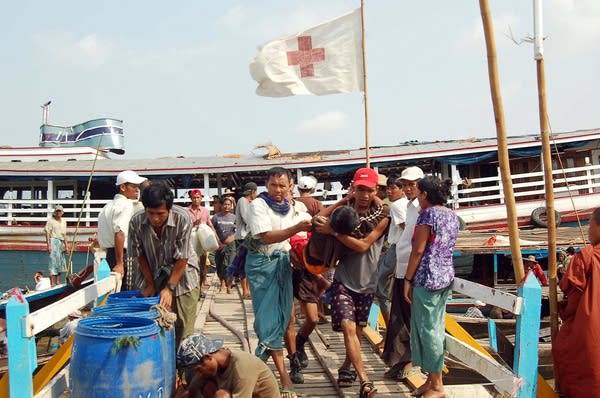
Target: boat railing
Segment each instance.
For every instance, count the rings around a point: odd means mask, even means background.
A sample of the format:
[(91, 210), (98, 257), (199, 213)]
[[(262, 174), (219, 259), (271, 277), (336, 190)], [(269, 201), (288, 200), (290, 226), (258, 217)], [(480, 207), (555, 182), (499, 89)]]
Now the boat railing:
[[(455, 184), (454, 191), (457, 195), (448, 202), (456, 209), (465, 206), (479, 206), (504, 203), (504, 193), (499, 171), (497, 176), (468, 179), (463, 180), (460, 184)], [(587, 165), (582, 167), (574, 167), (563, 170), (553, 170), (555, 196), (568, 196), (570, 192), (575, 195), (600, 192), (600, 165)], [(543, 171), (524, 173), (512, 174), (513, 187), (515, 197), (523, 199), (543, 199), (545, 192)]]
[[(453, 291), (482, 301), (489, 305), (497, 307), (514, 314), (516, 321), (514, 356), (514, 361), (512, 369), (499, 363), (454, 321), (452, 317), (446, 316), (446, 332), (445, 342), (446, 350), (455, 357), (494, 383), (502, 396), (535, 397), (538, 389), (538, 347), (541, 313), (541, 304), (542, 290), (537, 278), (530, 272), (523, 283), (518, 287), (516, 295), (459, 278), (455, 278), (452, 287)], [(498, 333), (493, 319), (488, 319), (489, 344), (491, 349), (498, 353)]]
[[(29, 312), (29, 304), (19, 292), (11, 296), (6, 306), (6, 316), (8, 347), (8, 372), (0, 381), (0, 397), (57, 397), (67, 389), (67, 378), (63, 372), (62, 377), (55, 378), (56, 374), (69, 359), (72, 345), (72, 339), (67, 340), (56, 352), (52, 359), (32, 377), (37, 367), (36, 342), (36, 335), (68, 316), (72, 312), (82, 308), (95, 301), (99, 304), (105, 295), (115, 290), (117, 283), (115, 276), (111, 274), (106, 260), (101, 260), (93, 283), (47, 306), (32, 313)], [(48, 384), (52, 379), (53, 383)]]
[[(57, 203), (64, 207), (64, 218), (72, 228), (79, 219), (81, 227), (96, 227), (98, 215), (104, 206), (110, 199), (99, 200), (60, 199), (49, 200), (41, 199), (1, 199), (0, 204), (0, 225), (19, 226), (44, 226), (48, 218), (52, 215), (53, 208)], [(504, 196), (501, 178), (497, 176), (468, 179), (461, 181), (453, 186), (454, 197), (447, 202), (455, 209), (462, 207), (483, 206), (493, 204), (504, 204)], [(568, 196), (570, 192), (576, 195), (596, 193), (600, 192), (600, 165), (588, 165), (581, 167), (574, 167), (563, 170), (554, 170), (554, 190), (557, 197)], [(523, 200), (543, 199), (545, 193), (543, 175), (543, 171), (538, 171), (512, 175), (514, 194), (518, 199)], [(342, 189), (337, 189), (324, 192), (319, 192), (314, 195), (326, 205), (334, 203), (345, 195), (348, 190)], [(177, 198), (174, 203), (185, 206), (190, 203), (189, 198)], [(211, 211), (211, 207), (208, 202), (204, 205)]]

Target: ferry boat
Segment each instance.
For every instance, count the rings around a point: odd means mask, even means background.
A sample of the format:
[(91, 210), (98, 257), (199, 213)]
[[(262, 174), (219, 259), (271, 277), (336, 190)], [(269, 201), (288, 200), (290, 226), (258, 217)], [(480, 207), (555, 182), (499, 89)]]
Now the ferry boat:
[[(70, 234), (79, 222), (76, 250), (87, 250), (89, 237), (95, 232), (98, 212), (116, 194), (115, 177), (122, 170), (131, 169), (148, 178), (166, 180), (174, 189), (178, 203), (186, 203), (189, 188), (202, 188), (205, 193), (205, 205), (210, 208), (211, 194), (221, 194), (225, 189), (238, 190), (247, 182), (252, 181), (264, 190), (265, 173), (270, 167), (281, 166), (290, 169), (297, 178), (307, 174), (313, 174), (319, 182), (317, 195), (327, 204), (343, 196), (355, 169), (364, 165), (364, 149), (286, 153), (275, 150), (265, 153), (235, 154), (205, 157), (167, 157), (151, 159), (126, 159), (109, 157), (106, 150), (77, 147), (42, 147), (38, 148), (3, 148), (0, 152), (0, 249), (27, 250), (45, 250), (42, 230), (56, 203), (63, 205)], [(468, 229), (475, 230), (503, 228), (506, 224), (506, 213), (497, 157), (497, 143), (495, 138), (473, 138), (469, 139), (428, 142), (411, 141), (395, 145), (371, 148), (371, 166), (387, 176), (400, 174), (405, 167), (417, 165), (425, 171), (453, 181), (453, 197), (448, 203), (459, 215)], [(600, 129), (557, 133), (552, 136), (555, 200), (555, 207), (563, 223), (587, 218), (592, 210), (600, 204)], [(519, 221), (521, 228), (543, 223), (544, 187), (539, 134), (508, 137), (508, 146)], [(91, 177), (90, 190), (85, 190)]]

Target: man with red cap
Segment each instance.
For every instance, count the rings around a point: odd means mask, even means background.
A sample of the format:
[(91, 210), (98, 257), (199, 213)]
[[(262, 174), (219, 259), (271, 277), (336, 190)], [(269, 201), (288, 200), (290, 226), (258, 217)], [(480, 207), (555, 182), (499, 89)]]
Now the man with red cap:
[[(360, 349), (360, 338), (363, 329), (366, 325), (377, 284), (377, 266), (383, 243), (382, 237), (389, 223), (389, 207), (376, 197), (378, 178), (377, 172), (370, 168), (360, 168), (355, 172), (351, 188), (347, 196), (333, 205), (323, 210), (314, 221), (315, 228), (319, 232), (333, 235), (336, 239), (354, 251), (340, 259), (334, 275), (334, 281), (330, 289), (332, 293), (332, 330), (343, 332), (346, 354), (344, 362), (338, 372), (338, 386), (343, 387), (351, 386), (357, 376), (360, 380), (360, 397), (370, 397), (377, 391), (365, 371)], [(364, 237), (360, 240), (352, 236), (335, 232), (324, 217), (329, 217), (337, 207), (347, 205), (354, 208), (360, 216), (360, 223), (358, 228)]]

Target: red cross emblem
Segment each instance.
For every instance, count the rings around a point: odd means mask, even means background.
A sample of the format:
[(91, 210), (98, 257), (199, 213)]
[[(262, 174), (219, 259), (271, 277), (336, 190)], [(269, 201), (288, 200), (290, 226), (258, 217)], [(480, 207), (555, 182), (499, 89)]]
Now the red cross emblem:
[(300, 65), (301, 78), (312, 76), (314, 76), (314, 63), (324, 61), (325, 59), (325, 53), (324, 48), (312, 48), (312, 40), (311, 36), (300, 36), (298, 39), (298, 51), (288, 51), (287, 54), (288, 65)]

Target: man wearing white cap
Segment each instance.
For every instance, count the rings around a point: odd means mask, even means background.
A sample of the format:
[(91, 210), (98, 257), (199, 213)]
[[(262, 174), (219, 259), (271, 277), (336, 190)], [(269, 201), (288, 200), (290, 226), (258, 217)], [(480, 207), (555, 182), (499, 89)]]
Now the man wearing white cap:
[(98, 240), (100, 247), (106, 251), (106, 259), (112, 271), (117, 272), (125, 277), (125, 269), (124, 264), (129, 224), (134, 212), (134, 201), (138, 200), (140, 190), (139, 187), (141, 183), (148, 180), (130, 169), (117, 174), (116, 185), (118, 189), (118, 193), (114, 196), (113, 200), (105, 205), (99, 214), (98, 221)]
[(390, 317), (382, 358), (390, 368), (383, 377), (400, 381), (405, 379), (413, 374), (418, 373), (418, 369), (413, 368), (411, 360), (410, 337), (410, 321), (411, 315), (410, 304), (404, 300), (404, 280), (408, 266), (408, 262), (412, 247), (412, 238), (420, 208), (417, 196), (417, 182), (425, 176), (423, 172), (419, 167), (414, 166), (403, 169), (400, 179), (405, 196), (408, 200), (404, 228), (396, 242), (396, 259), (395, 278), (393, 283), (392, 292)]
[(312, 216), (314, 216), (320, 212), (323, 208), (323, 204), (318, 200), (312, 196), (314, 194), (317, 184), (317, 179), (312, 176), (302, 176), (298, 181), (297, 187), (300, 195), (297, 199), (301, 202), (307, 207), (308, 213)]

